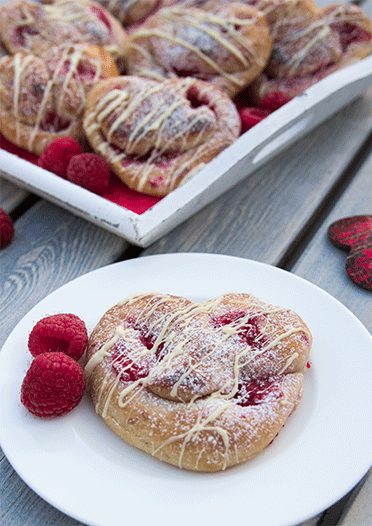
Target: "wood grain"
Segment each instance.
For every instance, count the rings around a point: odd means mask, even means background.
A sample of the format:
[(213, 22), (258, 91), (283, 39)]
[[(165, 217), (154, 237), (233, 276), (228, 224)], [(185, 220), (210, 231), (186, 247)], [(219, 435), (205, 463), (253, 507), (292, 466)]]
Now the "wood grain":
[(0, 252), (0, 325), (3, 329), (0, 335), (0, 346), (3, 344), (10, 331), (30, 309), (46, 296), (65, 283), (85, 273), (116, 261), (129, 245), (126, 241), (93, 225), (46, 201), (41, 200), (15, 222), (15, 236), (10, 246)]
[[(67, 282), (85, 273), (116, 261), (128, 247), (128, 243), (122, 239), (99, 228), (47, 202), (41, 200), (15, 222), (16, 233), (11, 245), (0, 253), (0, 340), (2, 346), (10, 332), (30, 309), (50, 293)], [(0, 523), (9, 526), (32, 525), (32, 526), (49, 524), (69, 526), (82, 524), (55, 509), (34, 493), (18, 476), (0, 450), (1, 510)], [(9, 212), (28, 194), (20, 191), (9, 182), (2, 187), (6, 190), (2, 195), (2, 202), (6, 203)]]
[(372, 292), (359, 287), (351, 281), (346, 272), (345, 265), (346, 252), (334, 246), (328, 238), (327, 233), (328, 226), (338, 219), (354, 215), (372, 214), (372, 153), (360, 169), (349, 186), (326, 218), (292, 270), (296, 274), (314, 283), (335, 297), (355, 314), (371, 333), (372, 331), (372, 311), (371, 306)]
[[(351, 281), (345, 270), (345, 258), (347, 253), (335, 247), (328, 238), (327, 233), (328, 226), (338, 219), (345, 217), (367, 213), (372, 214), (372, 152), (349, 186), (325, 220), (312, 240), (292, 270), (296, 274), (314, 283), (335, 297), (357, 316), (367, 329), (372, 333), (372, 311), (371, 307), (372, 295), (371, 291), (360, 288)], [(337, 524), (341, 526), (364, 526), (372, 523), (372, 471), (370, 471), (365, 482), (352, 493), (346, 504), (344, 513)]]
[(372, 126), (372, 88), (367, 93), (300, 141), (200, 212), (145, 250), (144, 255), (177, 252), (212, 252), (245, 257), (272, 264), (278, 264), (288, 248), (304, 230), (318, 207), (342, 175), (362, 144), (367, 139)]
[(353, 495), (354, 498), (345, 509), (343, 514), (340, 519), (339, 526), (345, 526), (368, 525), (372, 524), (372, 470), (371, 468), (363, 485), (359, 490), (356, 496)]
[[(372, 213), (372, 157), (368, 158), (357, 173), (351, 165), (358, 156), (358, 151), (368, 138), (372, 128), (372, 87), (367, 93), (285, 152), (266, 165), (246, 180), (144, 251), (143, 255), (177, 252), (208, 252), (235, 255), (274, 264), (280, 264), (290, 247), (294, 247), (294, 255), (304, 247), (300, 242), (306, 232), (305, 248), (291, 268), (293, 272), (317, 284), (340, 300), (372, 331), (371, 293), (357, 288), (348, 278), (344, 270), (345, 253), (334, 247), (327, 239), (326, 232), (328, 225), (338, 218), (358, 213)], [(131, 252), (127, 242), (55, 206), (41, 200), (16, 221), (16, 235), (10, 249), (0, 251), (0, 346), (17, 323), (35, 304), (61, 285), (89, 271), (111, 263)], [(33, 492), (18, 476), (0, 450), (0, 523), (6, 526), (82, 526), (82, 524), (58, 511)], [(338, 526), (365, 526), (372, 523), (372, 473), (348, 497), (347, 505)], [(11, 213), (24, 201), (29, 193), (8, 182), (0, 181), (0, 206)], [(331, 510), (304, 522), (300, 526), (329, 526), (336, 522), (329, 522), (334, 515)], [(340, 199), (338, 193), (333, 204), (329, 198), (338, 184), (344, 192)], [(372, 17), (372, 0), (359, 4)], [(321, 223), (312, 222), (321, 208), (323, 214)], [(319, 0), (318, 5), (329, 4), (328, 0)]]

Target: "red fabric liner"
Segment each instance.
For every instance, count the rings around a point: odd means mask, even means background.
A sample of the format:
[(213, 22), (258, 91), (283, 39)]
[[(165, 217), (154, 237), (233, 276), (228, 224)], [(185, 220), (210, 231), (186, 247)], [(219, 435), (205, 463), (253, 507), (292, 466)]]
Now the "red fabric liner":
[[(117, 177), (112, 173), (109, 188), (100, 196), (137, 214), (142, 214), (154, 205), (162, 199), (162, 198), (153, 196), (142, 194), (129, 188)], [(37, 165), (38, 156), (30, 153), (16, 146), (1, 135), (0, 136), (0, 144), (1, 148), (27, 161)]]

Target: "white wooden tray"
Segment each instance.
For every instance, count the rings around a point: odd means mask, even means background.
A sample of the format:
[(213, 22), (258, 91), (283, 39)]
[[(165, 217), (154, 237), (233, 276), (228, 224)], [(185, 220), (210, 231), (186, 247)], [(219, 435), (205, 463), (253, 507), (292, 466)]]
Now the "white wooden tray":
[(0, 161), (1, 175), (10, 181), (68, 210), (73, 213), (118, 235), (139, 246), (146, 247), (211, 202), (224, 192), (248, 176), (279, 152), (286, 148), (359, 96), (372, 84), (372, 56), (327, 77), (276, 111), (240, 137), (192, 178), (143, 213), (138, 214), (75, 185), (23, 159), (0, 148)]

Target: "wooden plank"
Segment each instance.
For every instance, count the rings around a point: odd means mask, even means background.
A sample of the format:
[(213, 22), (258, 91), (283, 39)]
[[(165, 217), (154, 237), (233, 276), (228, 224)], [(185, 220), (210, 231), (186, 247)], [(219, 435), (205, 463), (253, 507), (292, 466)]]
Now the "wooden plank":
[[(35, 304), (63, 284), (85, 273), (113, 262), (119, 258), (128, 246), (126, 241), (95, 226), (45, 201), (41, 200), (15, 222), (16, 234), (10, 246), (0, 252), (0, 325), (2, 329), (0, 336), (0, 347), (4, 343), (5, 339), (16, 324)], [(1, 467), (1, 523), (7, 526), (57, 524), (61, 526), (71, 526), (81, 524), (64, 515), (45, 502), (26, 486), (14, 471), (0, 449)], [(9, 189), (11, 195), (14, 189)]]
[(4, 343), (5, 339), (16, 324), (33, 306), (50, 293), (67, 282), (85, 273), (113, 262), (119, 258), (128, 246), (126, 241), (89, 223), (50, 203), (41, 200), (15, 222), (15, 236), (11, 244), (0, 253), (0, 325), (2, 329), (0, 336), (0, 347)]
[(372, 126), (372, 87), (365, 95), (351, 104), (328, 121), (231, 190), (144, 251), (144, 255), (185, 251), (198, 252), (214, 252), (245, 257), (277, 265), (287, 249), (289, 241), (294, 240), (303, 231), (318, 205), (336, 182), (369, 134)]
[(372, 153), (363, 165), (358, 174), (319, 229), (316, 235), (294, 267), (293, 272), (315, 283), (335, 297), (353, 312), (367, 328), (372, 333), (372, 312), (371, 305), (372, 293), (357, 286), (349, 279), (345, 269), (345, 258), (347, 253), (335, 247), (329, 240), (327, 234), (328, 226), (334, 221), (343, 217), (364, 214), (372, 214)]
[[(372, 90), (365, 97), (348, 107), (324, 125), (227, 194), (156, 243), (144, 251), (143, 255), (165, 252), (215, 252), (252, 258), (271, 264), (278, 264), (290, 240), (295, 240), (299, 235), (324, 197), (347, 167), (346, 159), (352, 160), (361, 143), (367, 138), (371, 128), (372, 100)], [(321, 514), (305, 522), (300, 526), (316, 526), (324, 515)], [(267, 207), (267, 203), (276, 203), (276, 206)], [(362, 116), (366, 110), (367, 120)]]
[(31, 490), (20, 478), (15, 472), (7, 460), (3, 459), (0, 466), (0, 476), (1, 510), (0, 521), (3, 526), (34, 526), (38, 525), (43, 526), (48, 524), (62, 526), (83, 526), (81, 523), (67, 516), (47, 503)]
[[(371, 292), (358, 287), (349, 279), (345, 269), (345, 258), (347, 253), (333, 246), (327, 235), (327, 230), (330, 224), (343, 217), (364, 214), (372, 214), (372, 154), (371, 154), (325, 221), (292, 270), (298, 275), (314, 283), (331, 294), (353, 312), (372, 334), (372, 327)], [(372, 471), (370, 471), (364, 484), (359, 485), (350, 495), (343, 516), (337, 524), (341, 526), (351, 526), (372, 524)], [(331, 523), (325, 517), (324, 526)]]
[(372, 524), (372, 468), (368, 474), (367, 478), (352, 502), (347, 506), (344, 513), (341, 517), (339, 524), (339, 526), (345, 526), (368, 525)]

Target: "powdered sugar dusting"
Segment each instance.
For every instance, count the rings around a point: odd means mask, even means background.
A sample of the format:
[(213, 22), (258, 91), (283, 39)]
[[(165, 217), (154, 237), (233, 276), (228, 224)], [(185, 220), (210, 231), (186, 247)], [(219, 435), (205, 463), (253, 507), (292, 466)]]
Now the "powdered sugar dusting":
[[(193, 303), (187, 299), (159, 293), (147, 293), (130, 296), (105, 314), (91, 336), (88, 356), (101, 353), (101, 361), (97, 360), (95, 369), (91, 373), (93, 385), (97, 373), (102, 379), (99, 391), (93, 393), (97, 409), (106, 419), (114, 405), (120, 414), (118, 432), (125, 428), (125, 436), (137, 446), (166, 461), (184, 467), (210, 470), (221, 469), (255, 455), (273, 439), (301, 398), (302, 371), (306, 368), (311, 344), (311, 335), (305, 324), (294, 312), (266, 304), (248, 294), (229, 293), (201, 304)], [(123, 328), (118, 339), (112, 338), (119, 320)], [(107, 349), (107, 341), (111, 341), (111, 347)]]

